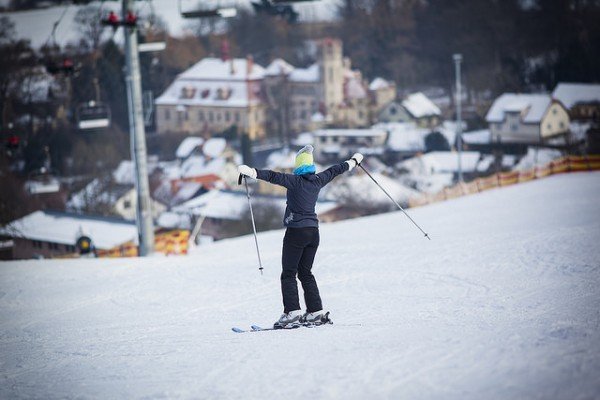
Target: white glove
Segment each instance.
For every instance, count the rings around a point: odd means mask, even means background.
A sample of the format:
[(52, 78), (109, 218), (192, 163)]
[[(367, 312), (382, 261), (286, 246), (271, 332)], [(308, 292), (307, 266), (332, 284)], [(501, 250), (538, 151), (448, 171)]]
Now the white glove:
[(351, 159), (345, 161), (349, 166), (349, 170), (347, 171), (350, 171), (361, 163), (363, 159), (363, 155), (359, 153), (355, 153), (351, 158)]
[(238, 168), (238, 172), (243, 175), (248, 176), (254, 179), (256, 179), (257, 175), (257, 170), (246, 165), (239, 165)]

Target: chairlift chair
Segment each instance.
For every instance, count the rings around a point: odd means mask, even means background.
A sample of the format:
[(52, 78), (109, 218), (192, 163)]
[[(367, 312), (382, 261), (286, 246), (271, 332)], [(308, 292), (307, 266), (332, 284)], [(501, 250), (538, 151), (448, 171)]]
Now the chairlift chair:
[(90, 130), (101, 129), (109, 127), (111, 123), (111, 115), (110, 108), (105, 104), (93, 101), (85, 103), (78, 106), (77, 111), (77, 126), (79, 130)]
[(221, 6), (220, 1), (216, 7), (212, 7), (203, 9), (189, 10), (183, 10), (182, 5), (183, 0), (178, 0), (179, 9), (180, 15), (184, 18), (188, 19), (193, 18), (208, 18), (212, 17), (227, 18), (235, 17), (237, 15), (237, 11), (235, 7), (229, 7)]

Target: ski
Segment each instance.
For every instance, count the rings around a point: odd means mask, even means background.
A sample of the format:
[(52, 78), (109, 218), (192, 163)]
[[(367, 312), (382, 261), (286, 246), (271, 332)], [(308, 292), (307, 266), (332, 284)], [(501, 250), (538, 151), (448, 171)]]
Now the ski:
[(333, 322), (328, 318), (329, 313), (326, 313), (324, 321), (315, 323), (310, 323), (308, 322), (296, 324), (286, 327), (275, 327), (263, 328), (257, 325), (251, 325), (251, 329), (242, 329), (237, 327), (233, 327), (232, 330), (233, 332), (238, 333), (257, 332), (279, 330), (288, 330), (302, 328), (302, 327), (307, 328), (314, 328), (319, 326), (333, 324)]

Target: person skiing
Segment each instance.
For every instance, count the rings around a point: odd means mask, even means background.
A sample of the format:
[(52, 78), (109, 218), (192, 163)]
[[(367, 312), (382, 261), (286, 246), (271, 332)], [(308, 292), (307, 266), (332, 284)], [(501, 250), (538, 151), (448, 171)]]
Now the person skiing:
[[(285, 187), (287, 191), (287, 200), (283, 223), (287, 229), (283, 240), (281, 286), (284, 308), (284, 312), (273, 327), (280, 328), (297, 325), (304, 322), (313, 323), (324, 322), (324, 318), (322, 303), (315, 277), (311, 272), (313, 263), (319, 243), (318, 218), (314, 210), (320, 190), (337, 176), (358, 166), (362, 161), (363, 155), (356, 153), (348, 160), (317, 173), (313, 159), (313, 149), (312, 145), (307, 145), (298, 152), (295, 159), (295, 168), (292, 175), (268, 170), (260, 170), (244, 165), (237, 166), (239, 173), (252, 178), (262, 180)], [(296, 275), (302, 284), (306, 306), (306, 313), (302, 314), (299, 299)]]

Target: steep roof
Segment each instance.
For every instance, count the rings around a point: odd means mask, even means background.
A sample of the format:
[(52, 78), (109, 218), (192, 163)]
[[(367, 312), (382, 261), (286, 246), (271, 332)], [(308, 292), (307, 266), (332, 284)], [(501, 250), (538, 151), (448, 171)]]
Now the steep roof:
[(600, 103), (600, 84), (570, 83), (559, 83), (556, 87), (552, 94), (553, 98), (561, 102), (568, 109), (579, 103), (589, 103), (596, 102)]
[(402, 101), (402, 105), (413, 117), (418, 118), (434, 115), (441, 116), (441, 110), (428, 98), (421, 92), (417, 92), (409, 95), (406, 99)]
[(540, 123), (545, 113), (552, 101), (551, 95), (543, 94), (523, 94), (505, 93), (496, 99), (492, 105), (486, 116), (486, 122), (502, 122), (505, 118), (505, 113), (510, 112), (517, 112), (521, 114), (522, 121), (525, 123)]
[[(261, 102), (260, 95), (260, 85), (253, 82), (262, 80), (265, 74), (263, 67), (246, 59), (234, 59), (224, 61), (218, 58), (209, 57), (202, 60), (179, 75), (175, 80), (154, 102), (158, 105), (208, 106), (221, 107), (247, 107)], [(246, 70), (251, 66), (250, 73)]]

